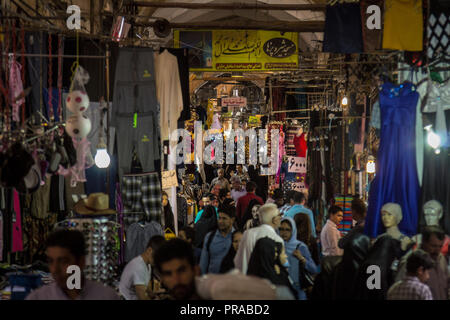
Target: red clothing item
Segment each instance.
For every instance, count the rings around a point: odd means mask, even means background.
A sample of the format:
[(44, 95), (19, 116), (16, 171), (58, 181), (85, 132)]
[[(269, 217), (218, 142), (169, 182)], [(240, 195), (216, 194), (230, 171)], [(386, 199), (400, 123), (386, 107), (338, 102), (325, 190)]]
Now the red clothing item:
[(244, 215), (251, 200), (255, 199), (262, 205), (263, 205), (263, 201), (260, 197), (253, 193), (247, 193), (246, 195), (239, 198), (237, 203), (236, 212), (238, 219), (242, 219)]
[(293, 140), (294, 145), (296, 149), (297, 158), (298, 157), (306, 157), (307, 149), (307, 142), (305, 138), (305, 133), (302, 133), (300, 136), (296, 135)]

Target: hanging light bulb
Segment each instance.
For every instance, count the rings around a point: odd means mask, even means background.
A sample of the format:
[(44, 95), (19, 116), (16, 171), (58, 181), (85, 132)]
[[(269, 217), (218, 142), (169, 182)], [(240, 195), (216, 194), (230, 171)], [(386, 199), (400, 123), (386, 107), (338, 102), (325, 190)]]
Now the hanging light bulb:
[(104, 142), (103, 137), (100, 137), (100, 140), (98, 145), (97, 146), (97, 152), (95, 156), (95, 163), (98, 168), (107, 168), (110, 164), (110, 157), (107, 152), (106, 148), (106, 144)]
[(375, 159), (373, 156), (369, 156), (368, 159), (368, 161), (366, 165), (366, 172), (370, 174), (374, 174), (376, 172)]
[(347, 106), (348, 104), (348, 99), (345, 95), (342, 100), (342, 103), (341, 103), (343, 106)]
[(433, 149), (437, 149), (440, 146), (441, 142), (441, 137), (433, 131), (430, 129), (429, 131), (428, 129), (427, 142)]
[(437, 155), (440, 154), (441, 150), (439, 148), (435, 150), (435, 154)]

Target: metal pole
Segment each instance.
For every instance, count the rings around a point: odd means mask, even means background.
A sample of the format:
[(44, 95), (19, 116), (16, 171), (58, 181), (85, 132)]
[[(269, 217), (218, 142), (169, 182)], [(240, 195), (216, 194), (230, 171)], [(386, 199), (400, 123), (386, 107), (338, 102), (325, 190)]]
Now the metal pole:
[[(15, 53), (15, 56), (35, 57), (38, 57), (49, 58), (50, 56), (49, 54), (32, 54), (28, 53), (24, 54), (19, 53)], [(107, 57), (105, 56), (104, 56), (84, 55), (80, 55), (79, 58), (94, 59), (104, 59)], [(56, 58), (60, 57), (65, 58), (77, 58), (77, 55), (51, 55), (51, 59), (52, 58)], [(12, 55), (12, 53), (3, 53), (3, 56), (7, 56)]]
[[(110, 55), (109, 46), (110, 45), (106, 44), (106, 92), (107, 114), (107, 138), (106, 136), (107, 142), (107, 151), (108, 151), (110, 143), (110, 108), (109, 104), (110, 98), (110, 88), (109, 67), (109, 63)], [(108, 167), (107, 170), (107, 181), (106, 192), (109, 196), (110, 176), (110, 167)]]
[(222, 10), (266, 10), (283, 11), (287, 10), (298, 11), (326, 11), (326, 4), (270, 4), (260, 3), (256, 4), (248, 3), (205, 3), (173, 2), (153, 1), (155, 2), (132, 1), (132, 4), (139, 7), (166, 8), (173, 8), (196, 9), (205, 10), (203, 9)]

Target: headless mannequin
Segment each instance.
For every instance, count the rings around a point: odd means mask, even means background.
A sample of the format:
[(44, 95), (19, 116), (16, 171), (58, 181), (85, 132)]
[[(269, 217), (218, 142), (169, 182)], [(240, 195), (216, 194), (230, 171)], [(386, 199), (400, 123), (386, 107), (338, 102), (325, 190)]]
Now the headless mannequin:
[(385, 234), (389, 235), (393, 238), (399, 240), (401, 243), (401, 248), (404, 252), (412, 242), (410, 238), (400, 232), (398, 225), (402, 219), (402, 214), (400, 205), (392, 203), (387, 203), (382, 207), (381, 211), (381, 217), (384, 227), (385, 225), (386, 230)]

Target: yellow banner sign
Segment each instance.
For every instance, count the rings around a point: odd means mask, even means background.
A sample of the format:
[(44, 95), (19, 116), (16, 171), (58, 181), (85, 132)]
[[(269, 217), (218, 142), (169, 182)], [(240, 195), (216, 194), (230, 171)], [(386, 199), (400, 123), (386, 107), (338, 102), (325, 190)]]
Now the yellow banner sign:
[(209, 31), (175, 30), (174, 35), (174, 46), (180, 48), (189, 48), (189, 63), (191, 71), (259, 71), (282, 70), (298, 69), (298, 33), (292, 32), (287, 32), (283, 33), (276, 31), (242, 30), (217, 30)]

